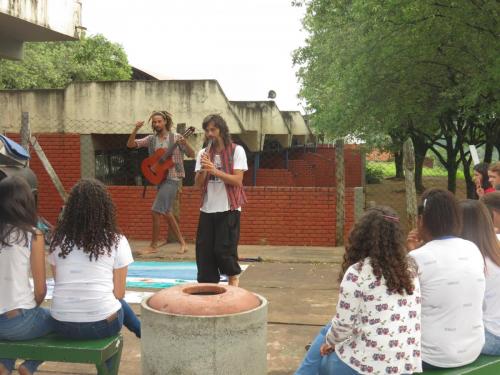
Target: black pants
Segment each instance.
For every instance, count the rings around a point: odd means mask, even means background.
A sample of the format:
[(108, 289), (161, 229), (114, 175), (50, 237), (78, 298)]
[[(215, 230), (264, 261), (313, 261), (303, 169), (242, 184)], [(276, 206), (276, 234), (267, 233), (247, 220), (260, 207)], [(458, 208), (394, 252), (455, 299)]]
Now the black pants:
[(216, 213), (210, 213), (200, 212), (196, 241), (196, 259), (198, 272), (197, 276), (198, 282), (213, 283), (219, 283), (221, 273), (231, 277), (241, 273), (241, 269), (238, 263), (238, 257), (237, 248), (239, 240), (240, 228), (240, 212), (236, 210)]

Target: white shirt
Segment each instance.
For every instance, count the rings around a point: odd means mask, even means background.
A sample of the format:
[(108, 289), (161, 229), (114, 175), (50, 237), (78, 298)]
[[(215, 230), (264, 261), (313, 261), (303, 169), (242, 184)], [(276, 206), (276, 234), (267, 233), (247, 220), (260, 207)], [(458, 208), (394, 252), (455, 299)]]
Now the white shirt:
[(121, 308), (121, 304), (115, 297), (113, 293), (114, 286), (113, 281), (113, 270), (125, 267), (133, 262), (131, 248), (126, 238), (122, 235), (119, 240), (117, 248), (113, 248), (110, 256), (106, 254), (99, 256), (98, 260), (93, 259), (90, 262), (89, 255), (76, 247), (64, 258), (57, 256), (60, 252), (59, 248), (49, 255), (49, 262), (56, 267), (56, 276), (51, 311), (51, 315), (57, 320), (71, 322), (93, 322), (103, 320)]
[(422, 295), (422, 360), (432, 365), (447, 368), (462, 366), (473, 362), (479, 355), (484, 344), (484, 331), (482, 317), (482, 306), (485, 288), (484, 263), (481, 253), (475, 244), (463, 239), (453, 237), (431, 241), (420, 248), (409, 253), (417, 262), (419, 269), (419, 276)]
[(28, 232), (28, 243), (25, 243), (23, 234), (19, 234), (19, 240), (14, 242), (18, 237), (18, 231), (10, 234), (7, 242), (11, 244), (10, 246), (0, 246), (0, 314), (16, 309), (31, 309), (36, 307), (34, 293), (29, 282), (31, 267), (30, 259), (32, 234)]
[(358, 262), (347, 269), (340, 286), (339, 300), (337, 306), (336, 315), (332, 320), (332, 326), (326, 337), (327, 342), (335, 346), (336, 353), (346, 364), (361, 374), (406, 374), (422, 371), (421, 364), (421, 322), (420, 318), (421, 308), (421, 296), (418, 278), (415, 273), (413, 280), (415, 288), (412, 295), (392, 293), (388, 291), (384, 277), (377, 281), (370, 263), (370, 258), (366, 258), (363, 262)]
[[(210, 175), (206, 178), (209, 178), (207, 189), (202, 206), (200, 210), (206, 213), (224, 212), (230, 210), (230, 207), (225, 185), (223, 181), (215, 176)], [(234, 152), (233, 163), (233, 169), (247, 171), (248, 169), (246, 155), (242, 146), (236, 145)], [(205, 151), (205, 149), (201, 149), (198, 153), (196, 161), (195, 172), (201, 171), (201, 157)], [(222, 167), (221, 158), (219, 154), (215, 154), (213, 162), (216, 168), (220, 170)], [(241, 206), (237, 209), (241, 211)]]
[[(500, 337), (500, 267), (492, 262), (489, 258), (486, 258), (486, 289), (483, 306), (483, 319), (486, 330), (495, 335)], [(500, 241), (500, 235), (497, 235), (497, 236)]]

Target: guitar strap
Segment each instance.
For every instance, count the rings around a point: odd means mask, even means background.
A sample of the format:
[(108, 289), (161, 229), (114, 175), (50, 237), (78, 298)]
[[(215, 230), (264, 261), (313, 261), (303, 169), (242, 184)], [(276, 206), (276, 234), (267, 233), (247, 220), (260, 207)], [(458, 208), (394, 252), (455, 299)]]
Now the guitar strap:
[[(152, 137), (151, 141), (148, 146), (148, 153), (150, 157), (153, 153), (154, 154), (157, 142), (157, 139), (156, 134), (153, 133), (153, 137)], [(145, 178), (142, 178), (143, 186), (143, 191), (142, 198), (145, 199), (147, 190), (148, 182)]]

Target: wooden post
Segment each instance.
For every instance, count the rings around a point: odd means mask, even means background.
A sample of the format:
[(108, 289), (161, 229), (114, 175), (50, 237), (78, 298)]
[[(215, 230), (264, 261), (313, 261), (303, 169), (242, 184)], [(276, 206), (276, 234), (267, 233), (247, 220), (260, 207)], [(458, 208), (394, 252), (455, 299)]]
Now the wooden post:
[(335, 149), (336, 183), (336, 246), (340, 246), (344, 244), (344, 234), (345, 212), (344, 208), (345, 198), (345, 184), (344, 161), (344, 140), (341, 138), (335, 141)]
[[(178, 182), (179, 185), (176, 197), (172, 207), (172, 213), (176, 220), (180, 224), (180, 195), (182, 192), (183, 185), (182, 180)], [(170, 227), (167, 236), (167, 243), (177, 242), (178, 238), (174, 234)], [(176, 133), (183, 134), (186, 130), (186, 123), (179, 123), (176, 127)]]
[(62, 183), (45, 154), (43, 150), (35, 137), (31, 137), (30, 142), (37, 155), (55, 186), (64, 203), (67, 196)]
[[(22, 112), (21, 127), (20, 134), (22, 147), (29, 153), (29, 146), (31, 134), (29, 120), (29, 112)], [(29, 160), (26, 165), (29, 166)]]
[(403, 145), (403, 158), (405, 179), (406, 197), (407, 217), (409, 229), (416, 228), (418, 211), (417, 213), (417, 201), (415, 183), (415, 156), (413, 143), (410, 137)]

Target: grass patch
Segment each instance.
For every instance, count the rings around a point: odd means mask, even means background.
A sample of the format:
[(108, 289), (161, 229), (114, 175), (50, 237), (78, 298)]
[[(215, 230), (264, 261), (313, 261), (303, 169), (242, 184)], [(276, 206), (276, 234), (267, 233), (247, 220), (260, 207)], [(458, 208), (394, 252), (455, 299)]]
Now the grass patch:
[[(395, 177), (396, 173), (396, 170), (394, 162), (386, 162), (366, 161), (366, 179), (367, 183), (379, 183), (381, 179)], [(448, 177), (448, 172), (445, 168), (441, 167), (435, 167), (431, 168), (423, 167), (423, 176), (428, 177)], [(463, 180), (465, 179), (462, 168), (457, 171), (457, 179)]]

